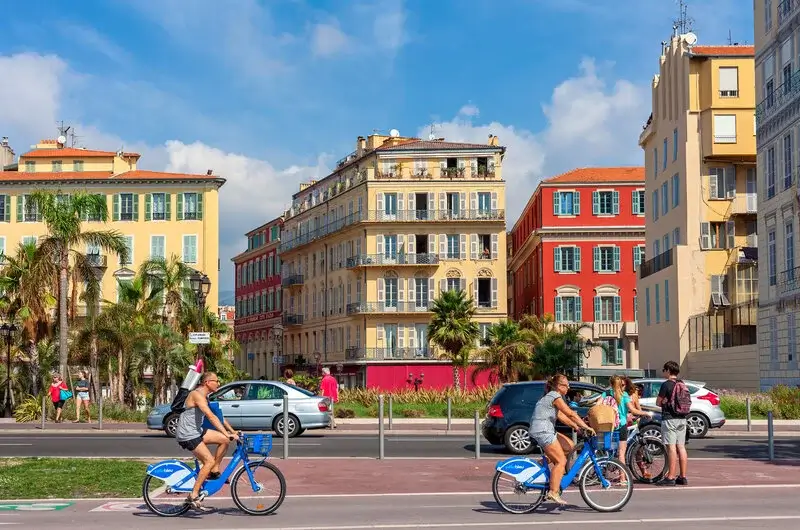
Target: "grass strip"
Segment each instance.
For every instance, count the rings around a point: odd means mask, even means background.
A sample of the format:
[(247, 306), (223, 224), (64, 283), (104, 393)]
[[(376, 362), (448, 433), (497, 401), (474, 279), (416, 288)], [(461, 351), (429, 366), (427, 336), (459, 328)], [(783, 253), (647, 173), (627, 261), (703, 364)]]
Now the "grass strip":
[(0, 462), (0, 499), (37, 499), (60, 498), (113, 497), (137, 497), (141, 496), (147, 462), (106, 459), (96, 459), (12, 458), (2, 458)]

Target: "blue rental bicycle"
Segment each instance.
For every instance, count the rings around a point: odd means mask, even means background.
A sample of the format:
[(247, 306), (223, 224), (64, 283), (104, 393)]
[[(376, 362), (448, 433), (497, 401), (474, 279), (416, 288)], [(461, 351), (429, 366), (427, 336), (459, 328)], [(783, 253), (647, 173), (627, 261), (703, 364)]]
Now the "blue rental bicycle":
[[(236, 448), (228, 465), (216, 480), (206, 480), (201, 489), (200, 500), (218, 493), (228, 481), (232, 498), (238, 508), (249, 515), (267, 515), (275, 512), (284, 501), (286, 493), (286, 484), (284, 476), (277, 467), (266, 461), (272, 449), (272, 434), (244, 434), (240, 433)], [(193, 490), (201, 464), (196, 458), (194, 469), (184, 462), (175, 458), (148, 465), (143, 485), (143, 497), (146, 504), (153, 513), (165, 517), (173, 517), (185, 514), (191, 507), (186, 501), (186, 497)]]
[[(599, 512), (611, 512), (621, 510), (630, 500), (633, 490), (633, 478), (630, 472), (622, 462), (609, 456), (603, 456), (603, 451), (614, 450), (614, 439), (611, 433), (603, 433), (599, 436), (585, 437), (583, 448), (563, 478), (560, 485), (561, 491), (566, 490), (577, 477), (581, 496), (588, 506)], [(546, 456), (542, 454), (541, 463), (527, 457), (514, 457), (497, 463), (492, 488), (494, 498), (503, 510), (515, 514), (523, 514), (532, 512), (543, 503), (550, 486), (550, 469)], [(506, 501), (503, 492), (507, 489), (519, 500), (515, 502)], [(621, 496), (616, 502), (608, 500), (615, 493)]]

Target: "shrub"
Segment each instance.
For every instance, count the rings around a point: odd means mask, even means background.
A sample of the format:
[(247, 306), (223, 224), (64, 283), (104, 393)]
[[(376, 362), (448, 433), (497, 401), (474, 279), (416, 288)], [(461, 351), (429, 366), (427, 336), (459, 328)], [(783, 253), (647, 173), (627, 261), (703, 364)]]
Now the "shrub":
[(453, 404), (468, 403), (489, 403), (499, 387), (493, 386), (485, 386), (467, 390), (458, 390), (451, 388), (439, 390), (423, 389), (416, 391), (411, 389), (389, 392), (385, 392), (372, 388), (343, 389), (340, 393), (340, 401), (356, 403), (369, 407), (378, 403), (378, 396), (383, 392), (386, 400), (391, 393), (394, 404), (409, 404), (436, 405), (446, 403), (449, 396)]
[(415, 409), (405, 409), (401, 412), (405, 418), (420, 418), (425, 417), (425, 413), (423, 410)]
[[(149, 407), (141, 411), (131, 409), (123, 404), (107, 401), (103, 402), (103, 416), (106, 421), (118, 422), (145, 423), (149, 411)], [(42, 396), (36, 397), (29, 395), (16, 407), (14, 414), (15, 421), (19, 423), (41, 421), (42, 407)], [(76, 419), (76, 400), (71, 397), (66, 403), (62, 412), (62, 418), (66, 421)], [(47, 396), (45, 402), (47, 417), (54, 418), (55, 411), (51, 400)], [(92, 421), (98, 421), (99, 405), (92, 402), (90, 408)], [(85, 410), (82, 415), (85, 419)]]
[(343, 408), (334, 408), (334, 416), (337, 418), (355, 418), (356, 416), (355, 412), (351, 409)]

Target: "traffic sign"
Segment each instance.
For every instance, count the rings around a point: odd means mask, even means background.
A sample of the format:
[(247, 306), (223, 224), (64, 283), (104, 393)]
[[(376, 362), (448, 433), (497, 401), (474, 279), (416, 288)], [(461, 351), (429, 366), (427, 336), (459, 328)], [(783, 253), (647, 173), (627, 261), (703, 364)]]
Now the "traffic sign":
[(210, 332), (189, 332), (189, 342), (192, 344), (210, 344)]

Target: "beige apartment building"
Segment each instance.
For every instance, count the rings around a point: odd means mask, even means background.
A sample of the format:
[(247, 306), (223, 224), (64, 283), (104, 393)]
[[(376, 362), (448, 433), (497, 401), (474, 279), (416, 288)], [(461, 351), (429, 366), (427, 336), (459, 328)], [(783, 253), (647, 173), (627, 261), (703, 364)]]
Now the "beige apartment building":
[(506, 279), (505, 185), (501, 171), (505, 148), (498, 145), (498, 138), (491, 135), (487, 144), (455, 143), (433, 138), (426, 140), (399, 136), (394, 130), (389, 136), (375, 134), (357, 139), (356, 150), (338, 162), (334, 171), (323, 179), (302, 185), (285, 215), (280, 248), (283, 282), (284, 340), (287, 363), (297, 362), (300, 356), (310, 364), (332, 366), (341, 383), (351, 386), (377, 386), (388, 389), (405, 387), (410, 375), (424, 373), (425, 387), (452, 386), (452, 365), (441, 360), (429, 344), (427, 330), (433, 301), (442, 290), (467, 290), (477, 306), (476, 319), (485, 335), (488, 325), (506, 318)]
[(754, 116), (754, 50), (752, 46), (697, 46), (697, 36), (689, 34), (673, 35), (663, 48), (659, 68), (652, 85), (652, 113), (638, 141), (645, 154), (647, 215), (646, 224), (646, 260), (641, 267), (638, 282), (640, 365), (650, 376), (660, 376), (660, 368), (666, 360), (676, 360), (689, 377), (706, 381), (710, 385), (753, 389), (758, 386), (756, 338), (758, 282), (756, 163)]
[(759, 341), (760, 385), (763, 390), (779, 384), (800, 386), (800, 364), (798, 360), (798, 330), (800, 324), (800, 254), (798, 247), (800, 192), (800, 86), (800, 0), (754, 0), (756, 93), (758, 104), (756, 108), (759, 195), (758, 206), (758, 229), (761, 234), (760, 252), (766, 261), (760, 275)]

